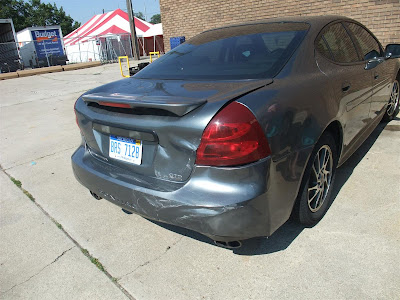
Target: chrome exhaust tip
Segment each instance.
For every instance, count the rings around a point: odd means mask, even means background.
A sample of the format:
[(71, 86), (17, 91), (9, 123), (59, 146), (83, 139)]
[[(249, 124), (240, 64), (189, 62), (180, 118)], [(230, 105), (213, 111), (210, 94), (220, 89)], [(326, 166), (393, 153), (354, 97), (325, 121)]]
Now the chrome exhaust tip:
[(241, 247), (242, 246), (242, 242), (240, 241), (231, 241), (227, 242), (223, 241), (214, 241), (214, 244), (220, 247), (230, 249), (236, 249)]
[(96, 200), (100, 200), (103, 198), (97, 195), (97, 194), (92, 191), (90, 191), (90, 193), (94, 199), (95, 198)]

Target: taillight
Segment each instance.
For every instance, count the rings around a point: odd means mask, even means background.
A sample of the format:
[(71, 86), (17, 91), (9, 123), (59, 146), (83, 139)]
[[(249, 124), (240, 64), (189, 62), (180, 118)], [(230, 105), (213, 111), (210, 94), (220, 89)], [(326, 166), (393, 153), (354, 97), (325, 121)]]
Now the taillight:
[(241, 165), (257, 161), (270, 155), (271, 153), (266, 137), (260, 125), (250, 110), (243, 105), (237, 102), (232, 102), (218, 113), (207, 126), (203, 133), (201, 141), (197, 153), (196, 164), (200, 165), (215, 166), (232, 166)]

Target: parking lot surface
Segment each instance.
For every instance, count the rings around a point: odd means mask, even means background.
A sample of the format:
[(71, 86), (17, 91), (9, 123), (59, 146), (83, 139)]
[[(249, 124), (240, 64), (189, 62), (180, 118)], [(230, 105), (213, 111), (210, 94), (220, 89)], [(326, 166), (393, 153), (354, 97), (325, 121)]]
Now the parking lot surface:
[(96, 201), (74, 178), (69, 159), (81, 140), (73, 110), (73, 105), (78, 96), (89, 89), (121, 78), (118, 65), (114, 64), (87, 69), (0, 81), (0, 163), (1, 167), (0, 232), (0, 299), (34, 298), (39, 299), (67, 299), (76, 298), (99, 299), (324, 299), (398, 299), (400, 294), (400, 146), (400, 119), (379, 126), (357, 152), (338, 170), (334, 193), (336, 197), (324, 219), (313, 228), (304, 228), (289, 221), (269, 238), (253, 239), (245, 242), (243, 247), (232, 251), (217, 247), (208, 239), (190, 231), (150, 221), (139, 216), (125, 214), (116, 206), (104, 200)]

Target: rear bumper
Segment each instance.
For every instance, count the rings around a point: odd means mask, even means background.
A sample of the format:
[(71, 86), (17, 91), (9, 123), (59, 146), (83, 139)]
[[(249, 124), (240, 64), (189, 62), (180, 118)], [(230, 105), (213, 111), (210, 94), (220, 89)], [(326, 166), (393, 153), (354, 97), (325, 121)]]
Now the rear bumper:
[(80, 183), (95, 193), (121, 207), (150, 219), (190, 229), (201, 233), (215, 240), (227, 241), (247, 239), (258, 236), (268, 236), (287, 219), (290, 212), (284, 212), (271, 208), (277, 208), (277, 199), (268, 194), (268, 183), (271, 160), (268, 158), (245, 167), (229, 168), (195, 167), (189, 181), (169, 190), (160, 191), (143, 187), (121, 175), (126, 171), (95, 158), (81, 145), (72, 156), (72, 165), (75, 176)]

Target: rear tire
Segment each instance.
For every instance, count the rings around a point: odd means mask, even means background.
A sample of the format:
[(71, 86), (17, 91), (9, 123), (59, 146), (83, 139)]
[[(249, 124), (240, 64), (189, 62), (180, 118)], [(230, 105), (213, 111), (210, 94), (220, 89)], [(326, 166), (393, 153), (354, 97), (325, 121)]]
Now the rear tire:
[(399, 106), (400, 108), (399, 102), (400, 90), (399, 81), (395, 79), (393, 86), (388, 104), (387, 108), (382, 120), (385, 122), (389, 122), (394, 119), (399, 112)]
[(331, 197), (338, 159), (337, 146), (334, 137), (329, 132), (325, 132), (322, 136), (314, 148), (303, 176), (301, 187), (295, 206), (294, 215), (300, 223), (306, 226), (313, 226), (319, 222), (325, 214), (331, 203)]

